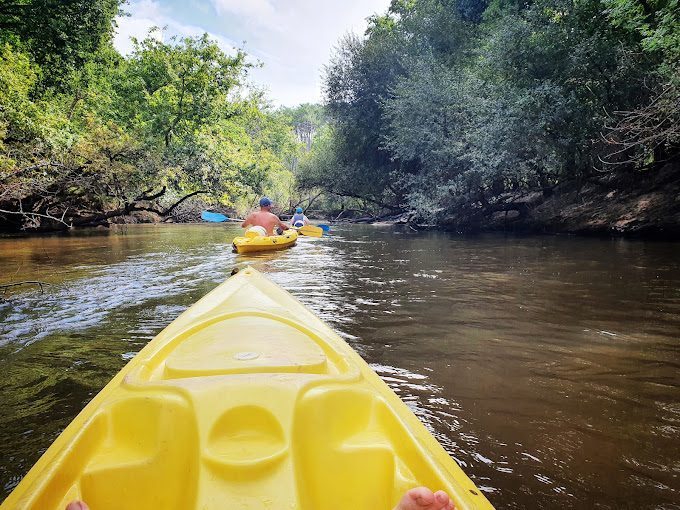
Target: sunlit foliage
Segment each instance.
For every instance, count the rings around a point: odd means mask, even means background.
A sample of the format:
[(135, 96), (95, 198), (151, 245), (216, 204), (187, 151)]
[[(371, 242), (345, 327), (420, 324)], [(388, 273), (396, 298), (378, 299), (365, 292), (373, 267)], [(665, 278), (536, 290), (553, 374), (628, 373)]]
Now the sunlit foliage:
[[(98, 224), (135, 211), (149, 211), (165, 217), (187, 198), (200, 198), (206, 206), (235, 207), (244, 213), (262, 193), (272, 194), (282, 206), (289, 204), (296, 179), (288, 164), (302, 149), (288, 120), (270, 108), (262, 96), (243, 85), (250, 67), (242, 50), (227, 53), (207, 37), (165, 39), (157, 29), (146, 38), (135, 42), (130, 56), (121, 56), (110, 46), (110, 27), (116, 10), (113, 5), (99, 3), (100, 14), (107, 13), (108, 24), (90, 26), (89, 39), (70, 41), (74, 46), (54, 60), (56, 49), (47, 54), (35, 50), (34, 41), (17, 22), (12, 33), (5, 29), (0, 55), (0, 226), (6, 229), (54, 228)], [(25, 4), (25, 9), (37, 9), (38, 3)], [(51, 84), (55, 76), (61, 77), (58, 85)], [(71, 8), (86, 9), (75, 1)], [(65, 13), (63, 23), (73, 21)]]
[(325, 73), (326, 105), (332, 121), (332, 139), (319, 146), (307, 179), (339, 195), (364, 197), (383, 210), (410, 210), (431, 222), (443, 219), (454, 207), (483, 205), (505, 193), (536, 190), (548, 192), (560, 183), (581, 182), (624, 167), (633, 171), (658, 167), (680, 152), (678, 86), (679, 12), (677, 0), (642, 2), (635, 0), (556, 0), (471, 2), (458, 0), (393, 1), (386, 15), (373, 17), (364, 37), (349, 36), (342, 40)]

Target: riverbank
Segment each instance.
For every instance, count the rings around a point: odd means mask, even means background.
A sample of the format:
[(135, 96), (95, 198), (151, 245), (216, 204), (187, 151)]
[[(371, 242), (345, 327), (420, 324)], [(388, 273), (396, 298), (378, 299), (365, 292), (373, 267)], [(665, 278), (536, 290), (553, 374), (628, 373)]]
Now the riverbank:
[(462, 209), (448, 216), (439, 226), (446, 229), (467, 232), (507, 231), (521, 233), (542, 233), (680, 239), (680, 164), (669, 165), (656, 172), (606, 174), (600, 178), (581, 183), (569, 183), (544, 192), (505, 194), (494, 202), (467, 209)]
[(572, 234), (611, 237), (661, 238), (669, 240), (680, 239), (680, 164), (667, 164), (659, 171), (644, 173), (634, 172), (605, 174), (581, 183), (571, 182), (542, 191), (507, 193), (488, 201), (480, 201), (455, 208), (441, 214), (439, 220), (433, 223), (423, 221), (417, 211), (395, 215), (353, 218), (341, 220), (348, 223), (392, 224), (406, 224), (417, 229), (436, 229), (463, 233), (510, 232), (525, 234)]
[[(454, 208), (442, 213), (436, 222), (423, 220), (417, 211), (372, 216), (358, 210), (354, 217), (337, 218), (338, 212), (313, 211), (310, 217), (317, 221), (329, 223), (358, 223), (378, 225), (405, 225), (418, 230), (442, 230), (462, 233), (509, 232), (524, 234), (569, 234), (614, 237), (658, 238), (669, 240), (680, 239), (680, 163), (669, 164), (657, 171), (611, 173), (583, 182), (571, 182), (542, 191), (506, 193), (493, 200), (483, 200)], [(208, 206), (199, 198), (189, 201), (166, 218), (148, 211), (135, 211), (128, 215), (114, 217), (101, 224), (100, 229), (115, 224), (160, 223), (201, 223), (201, 212)], [(219, 209), (215, 209), (233, 218), (236, 214), (234, 209)]]

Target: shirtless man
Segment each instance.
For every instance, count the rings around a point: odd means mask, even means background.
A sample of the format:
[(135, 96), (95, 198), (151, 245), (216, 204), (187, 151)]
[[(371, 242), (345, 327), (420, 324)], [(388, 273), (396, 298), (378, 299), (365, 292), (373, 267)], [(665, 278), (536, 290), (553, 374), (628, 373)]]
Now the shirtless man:
[[(448, 495), (443, 491), (438, 491), (434, 493), (430, 490), (424, 487), (420, 487), (409, 490), (404, 496), (394, 510), (455, 510), (454, 504)], [(88, 505), (81, 501), (74, 501), (67, 506), (65, 510), (89, 510)]]
[(272, 201), (266, 197), (260, 198), (260, 211), (257, 211), (250, 214), (241, 225), (244, 228), (255, 226), (263, 227), (266, 232), (266, 235), (276, 235), (275, 228), (286, 230), (290, 228), (284, 223), (277, 216), (271, 212)]

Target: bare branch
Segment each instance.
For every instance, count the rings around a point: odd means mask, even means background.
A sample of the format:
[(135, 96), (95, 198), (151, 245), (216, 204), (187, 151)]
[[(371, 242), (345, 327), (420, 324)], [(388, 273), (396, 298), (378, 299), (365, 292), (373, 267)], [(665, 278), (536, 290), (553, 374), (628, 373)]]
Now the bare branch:
[(183, 202), (188, 199), (192, 197), (201, 194), (205, 194), (209, 192), (205, 190), (200, 190), (191, 193), (183, 197), (168, 208), (163, 212), (161, 214), (162, 216), (166, 216), (170, 214), (173, 210)]
[(145, 191), (140, 195), (134, 199), (134, 202), (145, 201), (150, 201), (159, 198), (165, 194), (166, 190), (166, 186), (163, 186), (161, 190), (151, 195), (152, 189)]
[(5, 294), (8, 288), (19, 286), (26, 285), (38, 285), (42, 294), (44, 291), (43, 287), (50, 284), (44, 282), (38, 281), (22, 281), (13, 283), (0, 285), (0, 289), (2, 289)]
[(65, 221), (64, 220), (66, 209), (63, 213), (61, 219), (56, 217), (49, 214), (43, 214), (32, 212), (28, 212), (24, 211), (21, 206), (19, 211), (13, 211), (2, 209), (0, 209), (0, 214), (7, 214), (23, 216), (29, 218), (35, 219), (36, 218), (43, 218), (51, 220), (62, 224), (69, 228), (69, 229), (73, 227), (73, 224)]

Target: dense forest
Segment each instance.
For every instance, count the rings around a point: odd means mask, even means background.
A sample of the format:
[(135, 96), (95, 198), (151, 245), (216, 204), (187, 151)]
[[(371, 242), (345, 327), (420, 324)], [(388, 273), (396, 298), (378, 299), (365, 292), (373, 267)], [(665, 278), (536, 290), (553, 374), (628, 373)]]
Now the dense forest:
[(414, 222), (453, 226), (505, 211), (521, 216), (529, 205), (566, 190), (576, 190), (569, 200), (578, 200), (578, 191), (595, 186), (603, 195), (613, 190), (661, 187), (678, 176), (677, 158), (680, 151), (680, 7), (675, 0), (460, 0), (393, 0), (387, 14), (374, 16), (364, 37), (349, 35), (341, 41), (325, 73), (326, 108), (331, 121), (306, 162), (301, 175), (303, 185), (321, 186), (338, 196), (357, 197), (373, 212), (408, 212)]
[[(555, 197), (569, 197), (550, 206), (560, 210), (589, 196), (593, 204), (619, 190), (643, 193), (659, 189), (673, 192), (680, 179), (680, 7), (677, 0), (393, 0), (387, 13), (371, 16), (366, 34), (343, 37), (324, 71), (324, 105), (305, 104), (295, 108), (272, 108), (264, 94), (246, 83), (252, 62), (242, 50), (225, 51), (209, 38), (167, 38), (158, 30), (135, 42), (131, 53), (123, 57), (112, 46), (116, 18), (124, 7), (122, 0), (18, 0), (0, 2), (0, 230), (46, 230), (105, 224), (134, 214), (157, 220), (194, 218), (197, 207), (245, 212), (261, 194), (270, 194), (283, 212), (299, 204), (335, 216), (348, 211), (357, 216), (401, 216), (414, 224), (463, 229), (500, 214), (522, 219), (529, 209)], [(677, 203), (657, 210), (680, 225)], [(622, 211), (639, 206), (621, 202)]]
[(274, 110), (261, 92), (245, 85), (251, 64), (242, 50), (228, 54), (206, 36), (198, 38), (163, 38), (158, 30), (134, 44), (131, 54), (123, 57), (112, 47), (115, 19), (122, 6), (119, 0), (21, 0), (0, 3), (0, 230), (45, 230), (102, 224), (130, 214), (147, 214), (159, 219), (175, 216), (190, 202), (200, 198), (200, 205), (246, 210), (265, 192), (281, 205), (296, 204), (306, 197), (296, 195), (294, 169), (306, 146), (295, 134), (294, 123), (303, 124), (309, 105), (291, 110)]

